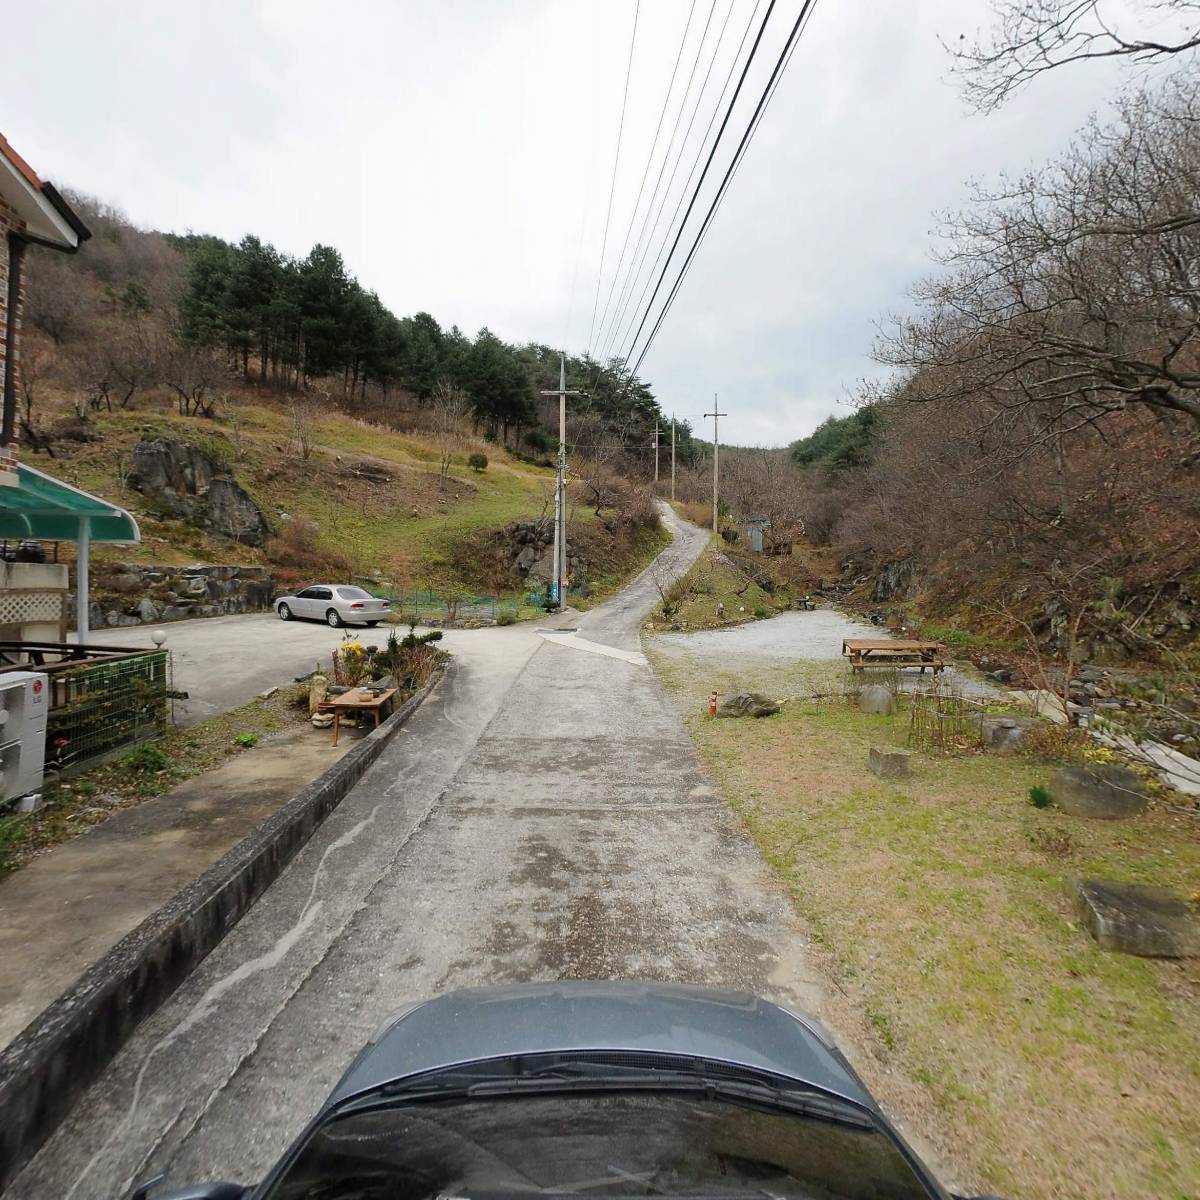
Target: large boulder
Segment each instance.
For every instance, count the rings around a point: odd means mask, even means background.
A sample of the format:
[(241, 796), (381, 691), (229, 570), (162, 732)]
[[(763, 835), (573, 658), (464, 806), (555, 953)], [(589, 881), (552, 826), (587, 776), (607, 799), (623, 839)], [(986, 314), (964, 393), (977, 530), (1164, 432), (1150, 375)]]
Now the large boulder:
[(128, 482), (156, 505), (177, 516), (191, 517), (197, 508), (196, 499), (206, 495), (212, 480), (222, 470), (211, 456), (196, 446), (165, 439), (138, 442), (132, 453)]
[(234, 480), (226, 467), (206, 451), (189, 444), (166, 439), (139, 442), (132, 453), (129, 483), (160, 510), (241, 542), (258, 546), (265, 543), (269, 531), (265, 516), (253, 498)]
[(1103, 948), (1146, 957), (1182, 958), (1200, 954), (1200, 924), (1189, 906), (1172, 892), (1158, 887), (1101, 880), (1083, 880), (1074, 886), (1084, 925)]
[(1065, 767), (1052, 772), (1049, 783), (1050, 796), (1055, 805), (1068, 814), (1093, 819), (1124, 819), (1135, 815), (1144, 809), (1146, 801), (1144, 786), (1139, 776), (1129, 768), (1113, 764), (1098, 764), (1082, 767)]
[(759, 693), (742, 693), (726, 698), (718, 705), (716, 713), (717, 717), (739, 717), (743, 716), (762, 717), (768, 716), (780, 711), (780, 704), (771, 698)]
[(269, 530), (264, 514), (246, 490), (232, 478), (219, 477), (212, 480), (209, 486), (206, 525), (213, 531), (230, 537), (237, 541), (259, 547), (265, 543)]
[(896, 703), (894, 695), (886, 686), (878, 685), (870, 685), (862, 689), (859, 695), (859, 708), (864, 713), (874, 715), (893, 715), (896, 711)]
[(984, 714), (981, 723), (981, 742), (984, 747), (1002, 753), (1012, 752), (1022, 748), (1026, 731), (1040, 723), (1037, 717), (1014, 717), (1002, 714)]

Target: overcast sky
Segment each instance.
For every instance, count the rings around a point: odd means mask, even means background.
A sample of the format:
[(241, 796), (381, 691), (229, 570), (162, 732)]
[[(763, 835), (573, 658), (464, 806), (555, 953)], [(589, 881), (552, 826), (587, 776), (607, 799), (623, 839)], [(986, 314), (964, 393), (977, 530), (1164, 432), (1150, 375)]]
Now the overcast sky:
[[(6, 63), (0, 77), (0, 129), (45, 178), (101, 196), (147, 228), (206, 231), (234, 240), (251, 231), (297, 255), (318, 241), (336, 244), (359, 279), (399, 315), (425, 309), (447, 325), (583, 350), (589, 339), (635, 0), (209, 0), (203, 5), (144, 0), (61, 0), (52, 6), (19, 5), (5, 16)], [(848, 388), (875, 371), (869, 357), (876, 319), (903, 304), (906, 286), (926, 270), (935, 212), (960, 202), (967, 179), (1021, 169), (1054, 154), (1093, 109), (1108, 102), (1117, 74), (1108, 66), (1060, 71), (989, 118), (968, 114), (947, 76), (949, 59), (939, 43), (972, 35), (987, 18), (986, 0), (821, 0), (671, 314), (642, 366), (665, 410), (696, 419), (720, 393), (723, 441), (783, 445), (843, 408)], [(754, 0), (642, 0), (599, 306), (602, 313), (685, 28), (681, 64), (658, 144), (662, 154), (679, 110), (678, 148), (711, 55), (712, 71), (667, 209), (674, 206)], [(778, 0), (744, 96), (755, 102), (802, 0)], [(699, 49), (699, 66), (686, 108), (683, 90)], [(642, 199), (643, 212), (659, 166), (655, 158)], [(740, 136), (749, 105), (730, 122)]]

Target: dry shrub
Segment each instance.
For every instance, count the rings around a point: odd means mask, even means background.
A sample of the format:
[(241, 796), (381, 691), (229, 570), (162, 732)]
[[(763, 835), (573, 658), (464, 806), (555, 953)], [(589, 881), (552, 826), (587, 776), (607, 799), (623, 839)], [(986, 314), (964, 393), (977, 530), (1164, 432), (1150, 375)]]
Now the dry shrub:
[(271, 563), (283, 569), (283, 574), (316, 576), (326, 574), (333, 578), (348, 578), (351, 572), (351, 565), (343, 552), (320, 545), (317, 526), (313, 523), (299, 518), (293, 518), (283, 524), (278, 533), (272, 535), (267, 544), (266, 555)]
[(677, 507), (687, 520), (702, 527), (710, 527), (712, 519), (712, 505), (701, 501), (689, 500), (677, 502)]
[(1032, 756), (1042, 762), (1077, 764), (1086, 761), (1086, 750), (1091, 744), (1087, 734), (1079, 728), (1059, 725), (1049, 721), (1042, 721), (1025, 731), (1022, 742)]
[(1060, 828), (1038, 826), (1027, 831), (1028, 840), (1035, 850), (1054, 858), (1068, 858), (1074, 850), (1074, 843), (1068, 831)]

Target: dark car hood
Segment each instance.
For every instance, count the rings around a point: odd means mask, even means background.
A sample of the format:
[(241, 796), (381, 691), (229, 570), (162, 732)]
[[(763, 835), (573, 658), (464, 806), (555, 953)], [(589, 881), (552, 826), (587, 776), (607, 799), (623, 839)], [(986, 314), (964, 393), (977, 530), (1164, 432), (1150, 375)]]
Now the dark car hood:
[(661, 983), (559, 982), (461, 990), (418, 1004), (386, 1024), (349, 1069), (327, 1102), (331, 1105), (408, 1077), (462, 1063), (518, 1055), (572, 1051), (654, 1052), (710, 1058), (791, 1078), (875, 1110), (875, 1103), (839, 1055), (811, 1025), (778, 1006), (748, 994)]

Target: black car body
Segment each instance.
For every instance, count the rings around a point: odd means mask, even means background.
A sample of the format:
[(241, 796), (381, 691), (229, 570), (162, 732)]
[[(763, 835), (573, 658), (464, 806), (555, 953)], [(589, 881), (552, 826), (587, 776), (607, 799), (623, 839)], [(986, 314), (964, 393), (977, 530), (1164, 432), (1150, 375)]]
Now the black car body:
[(656, 983), (564, 982), (456, 991), (409, 1007), (390, 1018), (353, 1062), (315, 1118), (265, 1180), (253, 1187), (209, 1183), (170, 1193), (172, 1199), (351, 1200), (540, 1196), (843, 1197), (847, 1200), (947, 1198), (947, 1194), (896, 1132), (846, 1060), (814, 1024), (780, 1006), (748, 994)]

